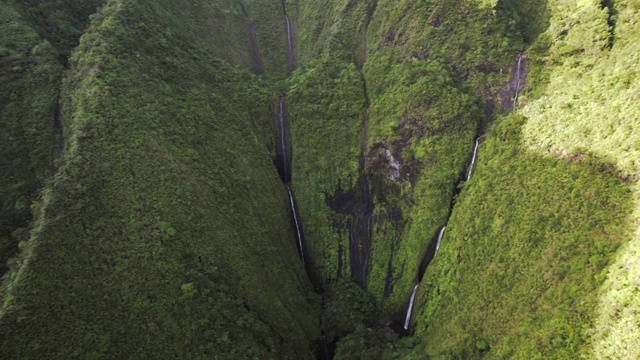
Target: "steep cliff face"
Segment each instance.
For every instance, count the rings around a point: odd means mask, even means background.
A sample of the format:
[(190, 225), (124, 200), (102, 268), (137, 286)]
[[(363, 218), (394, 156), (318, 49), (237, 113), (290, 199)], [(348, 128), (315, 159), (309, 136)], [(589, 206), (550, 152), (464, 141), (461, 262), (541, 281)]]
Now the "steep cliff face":
[[(635, 181), (633, 131), (629, 121), (638, 111), (628, 100), (633, 92), (635, 49), (628, 40), (637, 34), (631, 20), (638, 9), (634, 2), (599, 3), (475, 1), (454, 2), (442, 1), (334, 1), (322, 4), (293, 2), (298, 38), (300, 70), (291, 80), (291, 106), (295, 147), (294, 166), (303, 217), (307, 219), (309, 243), (325, 282), (347, 277), (375, 296), (379, 314), (397, 319), (403, 314), (430, 247), (454, 208), (438, 257), (430, 266), (417, 296), (417, 337), (425, 342), (411, 356), (439, 358), (486, 356), (576, 357), (581, 354), (624, 352), (618, 344), (596, 351), (592, 343), (634, 338), (613, 325), (617, 314), (598, 308), (608, 304), (627, 311), (626, 324), (636, 309), (625, 300), (634, 290), (622, 274), (635, 250), (625, 245), (620, 256), (626, 260), (612, 268), (606, 288), (601, 289), (608, 264), (633, 231), (627, 218), (634, 213), (629, 182)], [(383, 342), (372, 325), (369, 331), (357, 331), (339, 342), (338, 356), (373, 355)], [(460, 187), (476, 138), (483, 133), (476, 179)], [(489, 121), (520, 106), (525, 116), (500, 119), (490, 131)], [(585, 20), (575, 20), (570, 8), (578, 8)], [(575, 132), (573, 113), (584, 132)], [(528, 92), (516, 99), (514, 95), (527, 85)], [(569, 69), (579, 65), (587, 78)], [(618, 129), (619, 136), (607, 137), (607, 130)], [(608, 98), (620, 111), (604, 106)], [(595, 91), (606, 83), (605, 93)], [(594, 119), (600, 113), (607, 121)], [(592, 97), (591, 104), (579, 99)]]
[(508, 81), (507, 69), (520, 43), (519, 33), (511, 34), (504, 9), (480, 6), (474, 2), (441, 2), (334, 1), (326, 4), (291, 2), (297, 31), (300, 69), (291, 80), (290, 106), (293, 122), (295, 185), (300, 188), (301, 211), (307, 223), (308, 239), (322, 275), (327, 283), (342, 277), (350, 278), (374, 294), (386, 314), (401, 312), (418, 277), (419, 266), (433, 238), (446, 221), (454, 191), (472, 151), (476, 135), (498, 106), (500, 85)]
[[(53, 357), (177, 357), (200, 358), (209, 357), (312, 358), (319, 334), (317, 307), (307, 301), (311, 288), (299, 260), (287, 210), (287, 194), (272, 163), (270, 121), (276, 96), (269, 92), (252, 73), (230, 65), (237, 63), (250, 67), (249, 27), (238, 2), (186, 3), (171, 1), (112, 1), (95, 17), (74, 53), (64, 85), (64, 149), (56, 174), (51, 178), (34, 208), (36, 221), (7, 288), (0, 324), (0, 358), (32, 358), (44, 354)], [(222, 43), (230, 43), (242, 51), (225, 53)], [(263, 57), (266, 70), (278, 67), (269, 58)], [(285, 44), (271, 50), (284, 53)], [(275, 7), (272, 17), (283, 18)], [(227, 17), (227, 24), (215, 21)]]
[[(0, 314), (0, 357), (98, 357), (279, 358), (302, 359), (335, 352), (335, 359), (432, 358), (638, 358), (637, 243), (637, 119), (638, 1), (365, 0), (137, 1), (111, 0), (83, 28), (98, 2), (75, 8), (64, 1), (0, 2), (3, 37), (1, 87), (2, 160), (0, 238), (6, 245), (0, 260), (12, 259), (1, 289), (5, 301)], [(54, 22), (47, 9), (63, 4), (69, 11)], [(45, 181), (39, 200), (28, 208)]]

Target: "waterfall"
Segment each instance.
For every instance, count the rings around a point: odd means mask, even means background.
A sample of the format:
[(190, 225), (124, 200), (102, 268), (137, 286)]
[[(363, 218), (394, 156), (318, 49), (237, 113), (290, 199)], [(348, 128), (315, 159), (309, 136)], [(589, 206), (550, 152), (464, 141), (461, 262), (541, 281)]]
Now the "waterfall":
[(324, 358), (326, 360), (328, 360), (332, 357), (330, 357), (325, 335), (323, 331), (322, 336), (322, 342)]
[(410, 322), (412, 314), (413, 307), (414, 305), (415, 299), (419, 285), (419, 283), (414, 286), (407, 311), (405, 319), (404, 328), (405, 330), (409, 330)]
[(472, 175), (475, 163), (477, 161), (478, 151), (480, 140), (481, 137), (478, 137), (475, 142), (475, 145), (472, 157), (471, 163), (468, 170), (467, 171), (466, 181), (470, 180), (471, 176)]
[(520, 84), (521, 63), (522, 62), (523, 54), (519, 54), (518, 58), (516, 74), (516, 85), (515, 92), (512, 109), (514, 109), (517, 107), (517, 103), (519, 94)]
[(286, 146), (286, 134), (284, 114), (284, 97), (281, 97), (279, 105), (279, 114), (280, 136), (281, 155), (282, 163), (282, 178), (285, 183), (290, 181), (288, 161), (287, 151)]
[(291, 72), (295, 70), (295, 63), (294, 52), (293, 48), (292, 35), (290, 19), (288, 15), (285, 15), (287, 32), (288, 54), (288, 67), (289, 72)]
[(291, 188), (287, 186), (288, 195), (295, 225), (298, 244), (300, 255), (303, 264), (306, 268), (306, 265), (303, 244), (303, 239), (300, 222), (298, 218), (298, 212), (293, 194)]
[(287, 38), (288, 62), (288, 72), (290, 73), (294, 71), (296, 66), (295, 63), (295, 56), (293, 46), (292, 31), (291, 22), (286, 10), (286, 4), (287, 6), (286, 0), (283, 0), (282, 3), (283, 10), (285, 17), (286, 22)]
[(411, 295), (405, 318), (404, 327), (405, 331), (409, 330), (410, 323), (415, 300), (418, 288), (422, 279), (423, 273), (426, 269), (428, 263), (432, 261), (439, 249), (446, 230), (446, 226), (443, 226), (439, 231), (436, 243), (435, 250), (431, 248), (433, 252), (428, 253), (427, 257), (425, 259), (426, 263), (421, 264), (419, 272), (418, 281), (414, 287)]
[(443, 226), (439, 233), (437, 240), (434, 258), (437, 253), (439, 249), (445, 232), (446, 226)]
[[(451, 205), (445, 224), (440, 230), (438, 234), (434, 249), (432, 241), (420, 265), (418, 273), (418, 282), (414, 287), (410, 299), (406, 314), (404, 325), (404, 330), (408, 332), (410, 324), (413, 309), (417, 290), (427, 268), (439, 250), (445, 233), (447, 224), (455, 201), (453, 199)], [(515, 82), (514, 96), (512, 106), (512, 110), (516, 109), (521, 85), (522, 60), (526, 56), (522, 53), (518, 55), (516, 70), (513, 80), (508, 83), (511, 88)], [(466, 179), (463, 181), (469, 181), (473, 173), (475, 164), (478, 160), (479, 146), (485, 135), (483, 134), (476, 138), (472, 158), (466, 173)], [(458, 183), (457, 189), (461, 188)]]

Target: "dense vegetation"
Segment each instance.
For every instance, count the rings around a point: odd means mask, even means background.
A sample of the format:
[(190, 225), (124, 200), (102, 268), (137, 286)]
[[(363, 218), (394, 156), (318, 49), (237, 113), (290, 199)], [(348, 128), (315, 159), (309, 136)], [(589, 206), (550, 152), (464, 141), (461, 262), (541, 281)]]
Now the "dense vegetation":
[(482, 146), (481, 161), (474, 178), (468, 183), (458, 199), (440, 251), (424, 282), (428, 290), (422, 298), (426, 305), (420, 317), (419, 334), (428, 339), (425, 352), (436, 358), (468, 358), (490, 348), (487, 358), (575, 359), (588, 338), (586, 333), (597, 305), (597, 291), (603, 280), (602, 272), (614, 252), (625, 239), (626, 216), (631, 208), (629, 187), (596, 158), (586, 156), (571, 163), (530, 153), (522, 146), (520, 134), (525, 118), (517, 114), (499, 120)]
[[(107, 1), (38, 0), (0, 0), (0, 265), (5, 274), (0, 292), (0, 358), (76, 357), (283, 358), (314, 358), (323, 334), (338, 359), (503, 359), (637, 358), (640, 354), (638, 258), (640, 252), (639, 141), (635, 125), (638, 115), (639, 0), (385, 0)], [(286, 191), (274, 166), (274, 120), (279, 98), (284, 95), (291, 127), (292, 177), (310, 257), (323, 287), (322, 297), (313, 292), (297, 253)], [(402, 319), (424, 257), (441, 227), (448, 224), (441, 249), (427, 269), (418, 292), (410, 336), (402, 338), (393, 330)], [(298, 69), (289, 75), (285, 9), (291, 20)], [(462, 184), (476, 137), (483, 135), (474, 178)], [(513, 110), (518, 75), (527, 87)]]
[[(55, 45), (60, 45), (43, 39), (28, 20), (24, 10), (32, 8), (20, 3), (4, 1), (0, 3), (0, 31), (3, 35), (0, 39), (0, 128), (0, 210), (0, 273), (6, 273), (9, 259), (18, 251), (17, 243), (27, 238), (26, 228), (31, 219), (30, 205), (47, 177), (51, 175), (61, 134), (58, 103), (60, 83), (63, 69), (63, 58)], [(78, 41), (79, 35), (70, 34), (67, 38), (68, 42)], [(53, 29), (41, 29), (46, 34), (61, 34)], [(86, 16), (74, 18), (79, 22), (88, 20)], [(59, 13), (63, 13), (69, 8), (61, 8)], [(66, 23), (60, 19), (59, 24)]]
[[(519, 102), (538, 99), (522, 111), (530, 118), (501, 121), (499, 127), (490, 132), (481, 161), (494, 160), (492, 170), (479, 170), (476, 181), (466, 185), (456, 207), (445, 242), (467, 246), (473, 265), (462, 269), (458, 258), (447, 261), (451, 248), (435, 263), (421, 289), (418, 337), (426, 342), (416, 348), (413, 356), (467, 357), (488, 355), (522, 358), (531, 356), (575, 358), (581, 354), (626, 352), (624, 339), (634, 338), (619, 329), (613, 346), (591, 336), (610, 336), (602, 324), (591, 330), (597, 316), (611, 328), (620, 316), (611, 309), (600, 315), (604, 299), (598, 299), (609, 259), (630, 235), (631, 192), (618, 178), (634, 180), (633, 172), (618, 171), (625, 167), (613, 161), (610, 152), (625, 148), (625, 160), (633, 162), (632, 128), (634, 99), (632, 87), (637, 59), (631, 42), (624, 43), (622, 30), (633, 18), (634, 4), (587, 2), (573, 5), (569, 2), (358, 2), (334, 1), (330, 11), (321, 11), (310, 4), (299, 6), (300, 58), (304, 65), (292, 86), (297, 100), (294, 104), (295, 165), (302, 174), (301, 207), (310, 229), (325, 280), (346, 275), (348, 257), (340, 258), (349, 242), (349, 207), (359, 200), (353, 184), (358, 176), (356, 156), (363, 154), (354, 141), (365, 141), (366, 172), (372, 184), (376, 203), (371, 270), (366, 287), (378, 298), (379, 310), (389, 314), (403, 310), (417, 275), (417, 269), (430, 241), (447, 219), (449, 201), (469, 153), (473, 138), (495, 114), (509, 109), (513, 100), (505, 86), (508, 72), (515, 72), (515, 53), (530, 48), (523, 73), (532, 72), (530, 90)], [(371, 328), (356, 331), (339, 342), (338, 357), (380, 355), (385, 336)], [(627, 310), (623, 324), (629, 323), (636, 305), (628, 305), (633, 290), (623, 286), (629, 264), (627, 259), (610, 285), (619, 297), (605, 300)], [(525, 144), (541, 138), (552, 144), (565, 136), (565, 148), (550, 149), (559, 160), (529, 153)], [(616, 105), (620, 112), (603, 107), (594, 113), (588, 94), (600, 96), (600, 104)], [(596, 136), (577, 143), (566, 129), (574, 128)], [(567, 127), (576, 114), (555, 115), (563, 108), (580, 110), (583, 121)], [(615, 129), (621, 136), (612, 137), (593, 131), (593, 127)], [(624, 72), (613, 79), (594, 81), (594, 77), (611, 74), (612, 67)], [(509, 204), (510, 214), (496, 223), (496, 212)], [(326, 193), (345, 200), (342, 207), (326, 201)], [(361, 72), (365, 96), (358, 95), (356, 72)], [(504, 141), (491, 153), (495, 133), (502, 133)], [(615, 118), (606, 123), (593, 118), (606, 112)], [(580, 76), (597, 63), (600, 70), (590, 77)], [(601, 93), (602, 81), (608, 81), (611, 99)], [(481, 304), (500, 303), (501, 311), (488, 310)], [(562, 74), (551, 81), (549, 71), (557, 66)], [(602, 53), (618, 50), (623, 60)], [(406, 173), (394, 174), (395, 161)], [(504, 269), (487, 273), (492, 263)], [(545, 95), (546, 89), (569, 93)], [(595, 341), (601, 341), (599, 350), (590, 345)], [(512, 292), (518, 278), (520, 292)], [(580, 8), (580, 20), (571, 12)], [(530, 258), (524, 262), (518, 249)], [(458, 324), (448, 324), (455, 314)], [(395, 344), (385, 354), (393, 356)], [(487, 256), (495, 251), (499, 260)], [(535, 213), (543, 205), (547, 212)], [(327, 143), (327, 133), (335, 134)]]
[[(212, 25), (208, 21), (230, 10), (241, 12), (237, 3), (186, 4), (168, 1), (109, 2), (94, 18), (70, 61), (71, 67), (63, 86), (64, 155), (33, 210), (36, 218), (29, 242), (24, 242), (18, 270), (9, 274), (12, 281), (7, 288), (0, 323), (0, 358), (36, 358), (43, 354), (61, 358), (145, 357), (149, 353), (161, 358), (172, 357), (204, 358), (208, 357), (311, 358), (319, 335), (316, 298), (306, 299), (311, 289), (297, 256), (287, 211), (287, 195), (272, 164), (270, 120), (276, 97), (255, 76), (216, 57), (217, 46), (198, 31)], [(232, 44), (249, 43), (246, 19), (239, 17), (246, 32), (226, 39)], [(248, 45), (244, 57), (249, 64)]]
[(428, 289), (422, 296), (425, 306), (420, 319), (419, 336), (428, 340), (413, 353), (414, 357), (455, 358), (483, 357), (490, 358), (602, 358), (633, 359), (640, 354), (637, 326), (638, 310), (636, 272), (630, 261), (637, 258), (637, 155), (635, 123), (639, 113), (637, 96), (638, 28), (636, 21), (640, 4), (635, 1), (550, 1), (546, 12), (548, 28), (541, 31), (529, 51), (532, 63), (530, 91), (521, 98), (525, 104), (520, 114), (499, 120), (481, 151), (480, 166), (474, 180), (467, 184), (456, 205), (441, 252), (427, 279)]
[[(294, 162), (294, 180), (309, 242), (320, 273), (327, 282), (340, 277), (361, 278), (350, 270), (349, 239), (363, 234), (349, 234), (362, 216), (362, 175), (366, 176), (374, 198), (372, 241), (369, 263), (357, 271), (367, 272), (366, 286), (379, 302), (380, 310), (389, 313), (402, 311), (417, 277), (419, 265), (433, 236), (444, 223), (448, 215), (450, 199), (472, 149), (475, 136), (494, 110), (503, 107), (500, 91), (510, 76), (497, 70), (509, 68), (515, 53), (522, 45), (521, 36), (506, 19), (512, 8), (485, 8), (471, 1), (425, 1), (415, 2), (369, 1), (353, 2), (336, 0), (326, 4), (291, 2), (298, 32), (300, 69), (290, 80), (290, 110), (293, 120)], [(424, 19), (433, 19), (423, 27)]]

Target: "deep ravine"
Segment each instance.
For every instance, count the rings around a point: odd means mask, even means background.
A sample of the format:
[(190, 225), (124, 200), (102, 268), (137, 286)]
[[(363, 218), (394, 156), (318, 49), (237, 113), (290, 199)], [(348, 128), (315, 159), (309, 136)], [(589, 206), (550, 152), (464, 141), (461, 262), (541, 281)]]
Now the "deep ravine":
[[(439, 231), (437, 236), (430, 244), (427, 253), (421, 263), (418, 273), (418, 281), (414, 287), (408, 303), (403, 329), (408, 334), (411, 328), (411, 319), (419, 286), (428, 267), (435, 257), (442, 243), (445, 233), (447, 225), (455, 204), (455, 197), (457, 193), (455, 191), (446, 220), (443, 226)], [(512, 100), (510, 110), (514, 111), (517, 107), (518, 99), (524, 85), (522, 77), (523, 67), (523, 60), (527, 56), (520, 52), (517, 57), (514, 76), (509, 85), (511, 88)], [(469, 181), (474, 173), (476, 163), (478, 160), (479, 148), (485, 136), (483, 132), (476, 137), (472, 156), (466, 170), (464, 179), (461, 179), (455, 189), (460, 189), (461, 183)]]
[(247, 10), (246, 7), (242, 1), (240, 1), (240, 5), (243, 15), (246, 17), (249, 29), (250, 44), (251, 52), (251, 63), (253, 71), (257, 75), (264, 75), (264, 65), (261, 57), (259, 51), (255, 27)]
[[(323, 293), (322, 284), (315, 272), (312, 260), (308, 254), (303, 229), (302, 221), (297, 204), (292, 183), (293, 181), (293, 169), (292, 165), (293, 153), (293, 149), (291, 137), (290, 124), (287, 114), (286, 95), (280, 97), (278, 107), (276, 156), (274, 162), (281, 179), (286, 188), (287, 192), (292, 224), (295, 229), (296, 244), (300, 258), (309, 280), (313, 287), (316, 293)], [(287, 3), (286, 0), (282, 0), (283, 13), (285, 18), (286, 31), (287, 35), (287, 74), (291, 75), (296, 69), (295, 51), (293, 41), (293, 31), (291, 21), (287, 13), (286, 7)], [(319, 324), (320, 330), (320, 337), (316, 354), (318, 359), (330, 360), (333, 357), (328, 345), (326, 339), (322, 326), (322, 317)]]

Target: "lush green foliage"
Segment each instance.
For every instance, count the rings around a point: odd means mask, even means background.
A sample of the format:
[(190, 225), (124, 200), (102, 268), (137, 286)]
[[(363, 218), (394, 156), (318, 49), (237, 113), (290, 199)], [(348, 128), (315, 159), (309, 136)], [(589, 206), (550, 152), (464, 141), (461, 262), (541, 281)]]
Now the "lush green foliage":
[(56, 148), (55, 114), (62, 69), (55, 50), (49, 42), (41, 40), (29, 24), (14, 7), (7, 3), (0, 2), (0, 51), (0, 122), (0, 201), (0, 274), (4, 273), (6, 263), (17, 250), (17, 245), (31, 217), (30, 205), (47, 176), (51, 174)]
[(339, 259), (338, 255), (340, 246), (345, 252), (343, 270), (348, 277), (349, 264), (348, 260), (349, 236), (344, 224), (346, 216), (334, 213), (325, 203), (324, 196), (333, 192), (338, 183), (347, 188), (351, 177), (357, 178), (360, 133), (362, 126), (365, 102), (361, 80), (354, 65), (326, 59), (306, 72), (298, 72), (291, 80), (291, 86), (288, 96), (288, 106), (292, 124), (293, 154), (293, 186), (298, 199), (306, 237), (312, 257), (321, 276), (327, 280), (337, 277)]
[(206, 28), (217, 7), (204, 3), (189, 4), (167, 1), (111, 1), (94, 19), (71, 60), (72, 68), (65, 82), (64, 116), (65, 146), (60, 166), (35, 207), (36, 223), (21, 258), (21, 266), (10, 285), (0, 319), (0, 358), (35, 358), (45, 354), (54, 358), (169, 357), (204, 358), (312, 358), (313, 340), (319, 338), (318, 309), (306, 301), (310, 288), (296, 251), (293, 231), (289, 224), (286, 193), (273, 166), (270, 149), (270, 120), (275, 96), (266, 91), (255, 76), (216, 59), (217, 44), (194, 30)]
[(323, 313), (323, 325), (326, 335), (328, 341), (332, 341), (353, 332), (357, 329), (372, 325), (375, 319), (376, 312), (375, 301), (373, 296), (357, 284), (349, 280), (345, 280), (341, 279), (334, 283), (328, 288), (330, 301), (327, 305)]
[(103, 0), (85, 0), (80, 2), (72, 0), (4, 0), (14, 5), (25, 17), (41, 38), (47, 41), (55, 47), (62, 60), (66, 59), (77, 44), (79, 39), (89, 22), (89, 17), (101, 6), (107, 1)]
[(467, 357), (480, 356), (483, 352), (475, 345), (489, 343), (490, 351), (483, 355), (488, 358), (575, 359), (588, 340), (586, 331), (592, 322), (597, 304), (597, 290), (604, 280), (603, 272), (611, 255), (627, 237), (625, 216), (630, 210), (630, 190), (609, 167), (601, 166), (597, 159), (587, 156), (572, 163), (533, 154), (522, 146), (520, 134), (525, 117), (512, 115), (499, 121), (482, 146), (478, 171), (458, 198), (441, 249), (423, 283), (419, 297), (425, 306), (419, 317), (419, 335), (426, 338), (424, 351), (435, 358)]
[[(515, 50), (522, 44), (517, 26), (506, 20), (506, 12), (516, 12), (511, 8), (497, 10), (479, 7), (472, 1), (422, 1), (418, 2), (378, 1), (353, 2), (336, 0), (329, 2), (289, 3), (295, 20), (301, 69), (291, 80), (289, 109), (293, 123), (294, 163), (294, 182), (309, 241), (320, 272), (327, 282), (339, 275), (349, 276), (347, 214), (330, 208), (324, 198), (340, 189), (357, 193), (356, 182), (362, 172), (366, 174), (375, 197), (373, 245), (368, 286), (386, 312), (402, 311), (418, 273), (418, 266), (433, 236), (444, 223), (448, 214), (448, 206), (456, 184), (472, 149), (474, 136), (486, 116), (485, 107), (493, 111), (492, 102), (500, 102), (498, 94), (507, 79), (507, 72), (500, 74), (500, 69), (509, 67)], [(402, 173), (394, 179), (390, 177), (390, 164), (385, 149), (402, 165)], [(358, 156), (364, 156), (364, 169), (358, 163)]]
[[(638, 163), (640, 152), (637, 121), (640, 116), (640, 88), (638, 76), (640, 25), (637, 21), (640, 11), (640, 3), (636, 0), (618, 0), (614, 1), (550, 1), (551, 18), (549, 28), (540, 38), (534, 57), (547, 76), (540, 76), (538, 88), (522, 111), (529, 119), (523, 130), (524, 140), (529, 150), (566, 159), (593, 154), (614, 165), (620, 176), (637, 182), (640, 169)], [(637, 266), (632, 266), (640, 251), (640, 204), (636, 184), (634, 190), (634, 209), (631, 213), (635, 233), (631, 241), (620, 249), (614, 263), (610, 266), (604, 286), (600, 289), (597, 320), (591, 331), (593, 346), (586, 348), (585, 353), (595, 358), (637, 358), (640, 354), (640, 334), (636, 325), (640, 316), (640, 304)]]
[[(639, 357), (640, 346), (637, 256), (640, 251), (640, 196), (637, 188), (639, 148), (635, 121), (638, 116), (639, 0), (598, 1), (594, 0), (366, 0), (288, 1), (299, 68), (287, 81), (287, 49), (284, 13), (281, 0), (134, 1), (112, 0), (95, 16), (74, 52), (64, 81), (59, 129), (55, 121), (64, 66), (100, 0), (0, 0), (0, 221), (0, 262), (5, 263), (21, 240), (22, 254), (12, 260), (0, 320), (0, 358), (72, 357), (95, 358), (116, 357), (259, 358), (311, 358), (322, 327), (330, 341), (338, 338), (336, 359), (515, 358)], [(478, 134), (485, 132), (495, 114), (511, 108), (509, 83), (517, 53), (527, 51), (528, 92), (521, 95), (521, 112), (500, 118), (492, 127), (482, 147), (477, 171), (458, 196), (441, 250), (423, 280), (414, 312), (415, 336), (399, 340), (384, 324), (403, 313), (429, 243), (449, 216), (450, 204)], [(293, 147), (293, 182), (311, 258), (326, 288), (321, 316), (319, 296), (312, 294), (296, 251), (286, 192), (272, 163), (275, 103), (286, 92)], [(373, 195), (373, 240), (366, 291), (350, 281), (350, 226), (364, 217), (363, 175)], [(257, 77), (246, 71), (252, 67), (251, 23), (265, 74)], [(51, 169), (63, 128), (64, 151), (54, 176)], [(41, 198), (32, 206), (33, 198), (46, 182)]]

